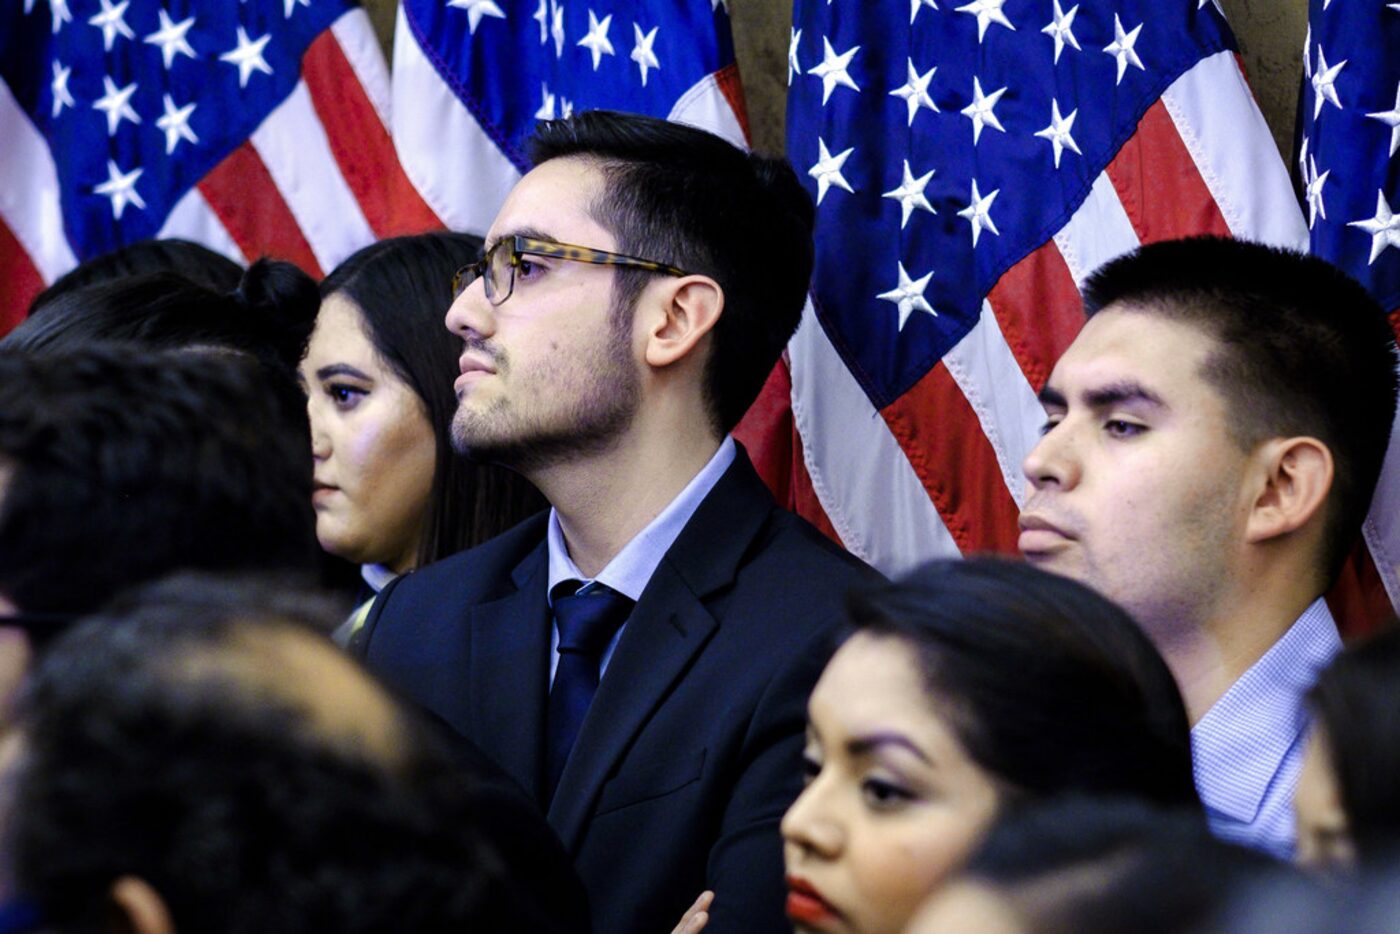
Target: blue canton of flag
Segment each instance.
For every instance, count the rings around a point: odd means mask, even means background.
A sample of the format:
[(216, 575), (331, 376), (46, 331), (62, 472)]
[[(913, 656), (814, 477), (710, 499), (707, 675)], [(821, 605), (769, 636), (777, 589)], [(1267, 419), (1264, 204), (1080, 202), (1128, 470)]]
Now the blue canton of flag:
[(741, 143), (745, 134), (726, 0), (405, 0), (400, 10), (394, 57), (394, 139), (407, 173), (438, 215), (454, 229), (484, 232), (514, 181), (530, 167), (524, 145), (537, 121), (565, 117), (576, 111), (599, 108), (635, 112), (695, 124)]
[(81, 261), (135, 240), (156, 236), (172, 209), (188, 191), (247, 138), (298, 83), (302, 57), (313, 40), (354, 4), (345, 0), (257, 0), (230, 2), (189, 0), (8, 0), (0, 33), (0, 78), (48, 145), (56, 168), (63, 229), (74, 256)]
[(1062, 228), (1163, 89), (1206, 55), (1233, 46), (1215, 6), (1194, 3), (1124, 2), (1091, 5), (1019, 0), (891, 0), (801, 4), (791, 40), (788, 155), (801, 170), (818, 205), (818, 261), (813, 292), (822, 322), (878, 409), (900, 397), (979, 321), (983, 300), (1003, 273)]
[(1400, 2), (1377, 0), (1342, 2), (1338, 0), (1312, 0), (1304, 60), (1305, 83), (1300, 120), (1299, 170), (1305, 194), (1313, 252), (1332, 261), (1363, 283), (1387, 311), (1400, 311)]
[[(606, 108), (666, 117), (680, 98), (699, 81), (735, 60), (724, 8), (710, 0), (698, 2), (593, 0), (589, 2), (476, 0), (404, 0), (405, 12), (423, 48), (442, 65), (444, 75), (456, 86), (469, 109), (521, 171), (530, 168), (521, 145), (539, 119), (566, 117), (575, 110)], [(725, 17), (724, 29), (716, 29), (716, 17)]]

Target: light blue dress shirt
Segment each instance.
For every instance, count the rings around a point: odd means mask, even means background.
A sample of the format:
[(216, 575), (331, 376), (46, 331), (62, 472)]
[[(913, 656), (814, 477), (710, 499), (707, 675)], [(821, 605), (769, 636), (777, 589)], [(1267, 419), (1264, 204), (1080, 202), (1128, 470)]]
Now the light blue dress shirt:
[(1208, 710), (1191, 731), (1195, 780), (1211, 829), (1220, 839), (1257, 849), (1284, 860), (1292, 858), (1296, 835), (1292, 802), (1300, 771), (1308, 721), (1304, 698), (1317, 676), (1342, 648), (1337, 627), (1322, 597), (1313, 602), (1278, 641)]
[[(715, 454), (678, 495), (645, 527), (624, 546), (594, 579), (585, 577), (570, 557), (556, 511), (551, 509), (548, 523), (547, 542), (549, 559), (548, 586), (550, 594), (559, 583), (570, 580), (583, 581), (582, 592), (593, 584), (605, 585), (637, 602), (662, 559), (701, 503), (735, 459), (736, 447), (732, 436), (726, 436)], [(558, 623), (552, 626), (550, 661), (550, 681), (552, 685), (558, 658)], [(601, 659), (600, 676), (605, 672), (625, 627), (625, 623), (610, 642)]]

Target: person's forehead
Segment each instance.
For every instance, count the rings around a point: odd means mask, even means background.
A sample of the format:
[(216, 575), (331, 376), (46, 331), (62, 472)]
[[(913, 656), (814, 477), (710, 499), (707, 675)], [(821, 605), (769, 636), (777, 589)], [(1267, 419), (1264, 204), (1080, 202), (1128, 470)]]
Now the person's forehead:
[(614, 248), (613, 238), (590, 213), (602, 195), (604, 184), (603, 170), (596, 160), (580, 156), (569, 156), (546, 161), (528, 172), (514, 187), (491, 225), (486, 241), (489, 246), (502, 237), (523, 233), (544, 235), (548, 239), (606, 250)]
[(1219, 345), (1213, 336), (1194, 324), (1130, 306), (1110, 305), (1090, 318), (1056, 365), (1049, 384), (1064, 393), (1092, 390), (1106, 384), (1120, 384), (1126, 381), (1141, 383), (1144, 388), (1160, 395), (1192, 395), (1215, 392), (1204, 375), (1204, 364)]

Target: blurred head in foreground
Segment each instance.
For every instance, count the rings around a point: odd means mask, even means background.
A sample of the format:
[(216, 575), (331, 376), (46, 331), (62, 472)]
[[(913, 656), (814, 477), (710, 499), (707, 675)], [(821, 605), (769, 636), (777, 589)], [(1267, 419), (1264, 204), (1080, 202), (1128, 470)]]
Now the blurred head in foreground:
[(1026, 805), (999, 818), (962, 871), (939, 889), (924, 905), (907, 931), (911, 934), (970, 931), (986, 934), (1183, 934), (1208, 931), (1242, 889), (1279, 871), (1277, 863), (1262, 855), (1214, 839), (1199, 812), (1165, 810), (1133, 799), (1071, 797)]
[(10, 613), (76, 615), (91, 612), (123, 588), (184, 568), (212, 570), (311, 570), (315, 557), (314, 526), (309, 506), (310, 472), (304, 439), (272, 429), (276, 404), (252, 362), (235, 356), (152, 351), (132, 345), (89, 344), (37, 354), (0, 353), (0, 617)]
[(169, 580), (121, 599), (56, 642), (36, 666), (17, 704), (15, 724), (4, 745), (0, 809), (7, 905), (12, 917), (25, 913), (46, 931), (350, 932), (497, 929), (512, 922), (492, 900), (500, 862), (475, 830), (467, 784), (422, 725), (322, 635), (339, 620), (339, 610), (259, 583), (186, 577)]
[(1170, 672), (1140, 630), (1122, 610), (1082, 585), (1017, 563), (984, 559), (932, 564), (900, 580), (852, 595), (848, 609), (854, 633), (831, 659), (810, 699), (806, 762), (808, 785), (782, 821), (789, 886), (788, 911), (800, 930), (899, 931), (928, 892), (960, 864), (998, 813), (1026, 802), (1066, 793), (1127, 795), (1169, 806), (1199, 807), (1192, 780), (1187, 720)]
[(1308, 867), (1347, 870), (1387, 864), (1400, 854), (1400, 711), (1396, 704), (1396, 687), (1400, 682), (1400, 629), (1392, 627), (1346, 649), (1319, 677), (1307, 699), (1314, 717), (1294, 802), (1298, 826), (1297, 862)]

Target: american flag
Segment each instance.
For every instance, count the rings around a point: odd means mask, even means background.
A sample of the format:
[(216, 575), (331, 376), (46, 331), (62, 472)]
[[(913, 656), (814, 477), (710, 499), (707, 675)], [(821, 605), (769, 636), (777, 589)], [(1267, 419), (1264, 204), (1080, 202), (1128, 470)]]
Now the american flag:
[(292, 260), (316, 276), (375, 238), (441, 226), (412, 188), (397, 162), (388, 131), (389, 81), (383, 57), (365, 13), (349, 0), (2, 0), (0, 12), (0, 333), (15, 324), (34, 293), (78, 262), (134, 240), (157, 236), (196, 239), (241, 262), (269, 254)]
[[(1048, 0), (797, 0), (789, 50), (788, 153), (818, 204), (813, 304), (788, 351), (789, 372), (775, 374), (766, 391), (769, 477), (782, 485), (782, 445), (789, 441), (788, 500), (859, 555), (890, 574), (936, 556), (1016, 551), (1018, 505), (1026, 489), (1020, 466), (1045, 420), (1036, 394), (1082, 322), (1078, 286), (1098, 265), (1145, 242), (1199, 233), (1231, 235), (1304, 249), (1308, 230), (1281, 157), (1245, 82), (1223, 14), (1208, 0), (1118, 0), (1091, 4)], [(790, 398), (790, 424), (779, 409)]]
[(512, 185), (529, 166), (523, 144), (538, 120), (564, 117), (577, 110), (603, 108), (647, 114), (700, 126), (740, 144), (745, 140), (744, 111), (725, 0), (404, 0), (398, 12), (393, 65), (393, 137), (408, 175), (437, 214), (453, 229), (484, 233)]
[[(1309, 11), (1309, 28), (1303, 55), (1304, 78), (1297, 164), (1308, 217), (1311, 251), (1335, 263), (1363, 283), (1392, 317), (1392, 324), (1400, 324), (1400, 4), (1391, 0), (1312, 0)], [(1391, 604), (1400, 608), (1400, 441), (1394, 428), (1386, 464), (1363, 533)]]

